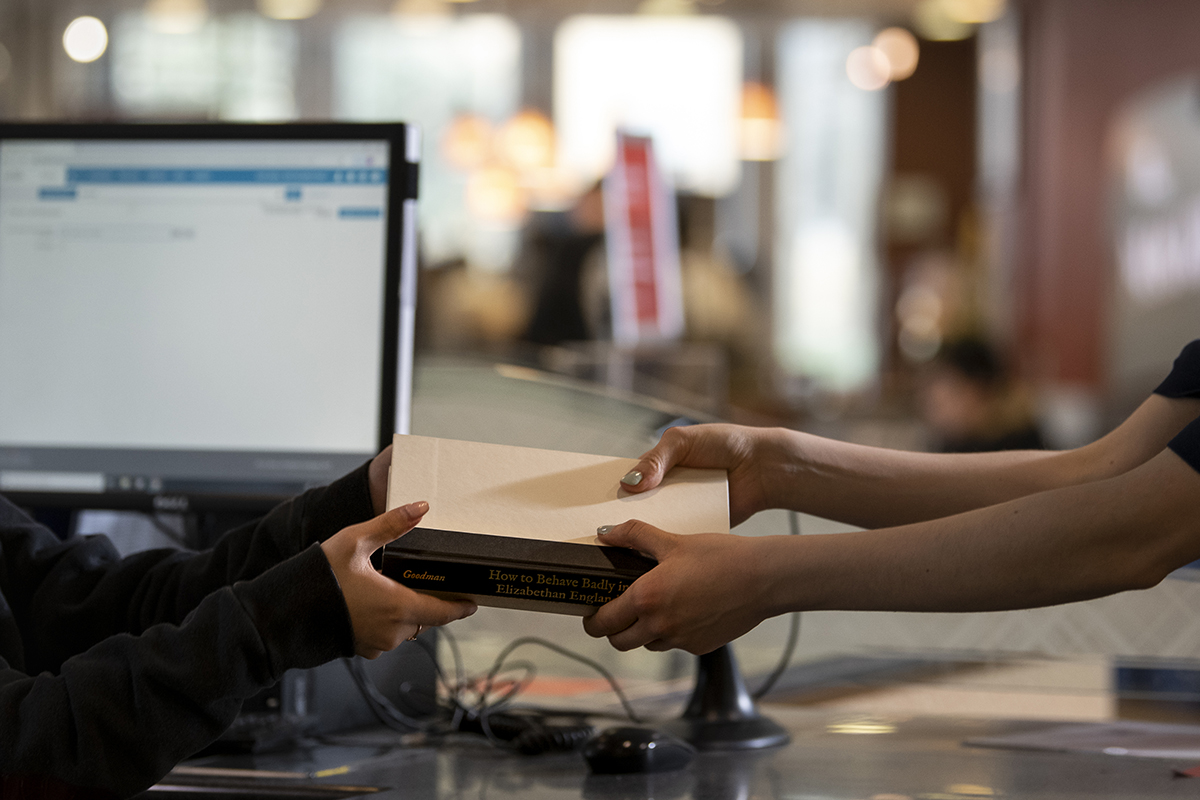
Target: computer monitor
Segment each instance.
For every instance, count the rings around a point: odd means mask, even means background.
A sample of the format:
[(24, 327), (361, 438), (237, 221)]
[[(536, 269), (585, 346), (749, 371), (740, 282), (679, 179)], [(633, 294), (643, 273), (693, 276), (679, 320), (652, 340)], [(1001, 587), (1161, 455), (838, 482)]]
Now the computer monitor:
[(355, 468), (408, 427), (416, 282), (415, 205), (419, 139), (417, 129), (401, 124), (0, 124), (0, 493), (25, 506), (125, 509), (259, 511), (312, 485), (323, 484)]

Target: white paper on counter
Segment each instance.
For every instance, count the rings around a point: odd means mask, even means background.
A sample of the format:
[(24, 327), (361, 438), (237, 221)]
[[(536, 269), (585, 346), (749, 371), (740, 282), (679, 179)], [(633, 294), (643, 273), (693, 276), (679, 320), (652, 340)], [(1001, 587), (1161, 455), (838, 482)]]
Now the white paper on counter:
[(1200, 760), (1200, 725), (1161, 723), (1130, 720), (1120, 720), (1110, 722), (1080, 723), (1042, 728), (1027, 732), (967, 739), (966, 744), (980, 747), (1089, 753), (1138, 757)]

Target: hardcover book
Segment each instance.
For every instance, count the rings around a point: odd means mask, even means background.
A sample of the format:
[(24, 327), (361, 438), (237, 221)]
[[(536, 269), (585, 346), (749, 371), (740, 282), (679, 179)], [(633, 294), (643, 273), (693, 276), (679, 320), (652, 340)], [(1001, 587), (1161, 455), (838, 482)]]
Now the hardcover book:
[(723, 470), (673, 469), (659, 488), (640, 494), (627, 493), (619, 482), (638, 460), (408, 435), (395, 436), (388, 494), (388, 508), (423, 499), (431, 505), (421, 525), (383, 548), (382, 569), (386, 575), (418, 591), (444, 597), (470, 598), (479, 604), (584, 616), (617, 596), (656, 562), (627, 548), (602, 545), (596, 535), (596, 528), (638, 518), (672, 533), (729, 532), (727, 477)]

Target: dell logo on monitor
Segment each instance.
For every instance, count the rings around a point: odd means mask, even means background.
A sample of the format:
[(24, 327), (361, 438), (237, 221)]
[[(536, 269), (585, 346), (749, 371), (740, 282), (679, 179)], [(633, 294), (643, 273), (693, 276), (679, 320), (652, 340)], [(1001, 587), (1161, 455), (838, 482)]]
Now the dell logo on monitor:
[(187, 496), (165, 495), (157, 495), (153, 497), (153, 506), (155, 510), (169, 512), (187, 512), (189, 504)]

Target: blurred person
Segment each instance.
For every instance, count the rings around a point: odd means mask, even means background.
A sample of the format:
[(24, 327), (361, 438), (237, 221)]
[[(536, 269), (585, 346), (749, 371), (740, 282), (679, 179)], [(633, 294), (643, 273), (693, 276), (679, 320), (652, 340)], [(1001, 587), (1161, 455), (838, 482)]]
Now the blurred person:
[(995, 349), (980, 337), (968, 336), (944, 341), (933, 361), (922, 370), (919, 394), (922, 416), (934, 436), (933, 449), (941, 452), (981, 452), (998, 450), (1043, 449), (1044, 442), (1026, 397), (1009, 373)]
[(728, 253), (716, 241), (716, 204), (712, 198), (686, 194), (678, 196), (681, 273), (685, 320), (685, 339), (718, 346), (728, 362), (728, 388), (740, 395), (733, 398), (740, 403), (756, 403), (759, 379), (763, 373), (762, 354), (770, 347), (769, 316)]
[(105, 536), (72, 537), (64, 542), (0, 496), (0, 798), (107, 798), (131, 796), (151, 786), (179, 762), (214, 741), (236, 719), (244, 701), (279, 681), (287, 669), (313, 667), (333, 659), (357, 654), (371, 659), (420, 633), (424, 627), (442, 625), (475, 612), (470, 601), (446, 601), (419, 594), (377, 573), (370, 560), (371, 553), (415, 527), (429, 507), (420, 501), (384, 513), (390, 446), (372, 461), (328, 486), (313, 489), (279, 506), (260, 519), (229, 532), (208, 550), (151, 549), (122, 558)]
[(1026, 608), (1077, 601), (1156, 585), (1172, 571), (1200, 557), (1200, 339), (1183, 349), (1167, 377), (1121, 426), (1093, 443), (1068, 451), (1032, 450), (951, 454), (906, 452), (846, 443), (787, 429), (758, 429), (726, 424), (671, 428), (620, 482), (633, 494), (654, 489), (674, 465), (728, 470), (731, 524), (736, 525), (762, 509), (784, 508), (854, 525), (866, 529), (834, 535), (749, 537), (726, 534), (675, 535), (635, 520), (599, 529), (602, 543), (636, 549), (659, 562), (624, 593), (584, 620), (584, 630), (621, 650), (682, 648), (699, 655), (737, 638), (769, 616), (804, 610), (980, 611)]
[(533, 310), (521, 338), (534, 344), (555, 345), (570, 341), (581, 341), (596, 338), (595, 324), (585, 307), (587, 290), (585, 273), (603, 246), (605, 230), (602, 185), (598, 182), (584, 192), (564, 217), (562, 226), (542, 234), (541, 246), (545, 251), (545, 261), (535, 283)]
[[(545, 264), (536, 283), (534, 310), (522, 338), (533, 343), (554, 345), (569, 342), (611, 338), (610, 292), (605, 251), (605, 231), (603, 185), (599, 181), (583, 194), (565, 217), (565, 225), (542, 235), (541, 247), (546, 251)], [(742, 280), (725, 257), (713, 247), (712, 199), (683, 194), (676, 196), (682, 286), (687, 340), (723, 344), (739, 363), (752, 361), (766, 335), (763, 315)]]

